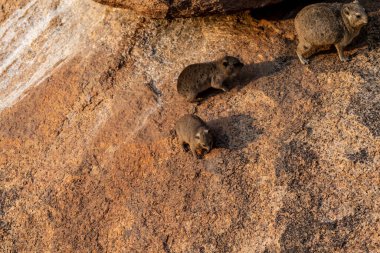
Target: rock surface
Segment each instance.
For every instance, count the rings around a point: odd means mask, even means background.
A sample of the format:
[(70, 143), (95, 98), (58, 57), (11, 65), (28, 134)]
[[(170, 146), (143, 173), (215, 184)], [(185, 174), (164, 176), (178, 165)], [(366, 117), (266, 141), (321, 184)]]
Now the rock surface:
[[(2, 5), (4, 19), (0, 26), (0, 252), (9, 252), (239, 252), (378, 252), (380, 247), (380, 129), (380, 39), (380, 4), (376, 1), (362, 1), (371, 16), (370, 23), (347, 52), (353, 59), (348, 63), (341, 63), (333, 50), (316, 55), (309, 66), (301, 65), (295, 55), (295, 39), (292, 19), (275, 21), (256, 20), (247, 14), (172, 20), (151, 20), (137, 16), (130, 11), (97, 4), (90, 0), (28, 0), (14, 8), (11, 0)], [(177, 76), (187, 64), (215, 59), (226, 54), (238, 56), (247, 64), (231, 91), (211, 96), (197, 107), (184, 101), (175, 91)], [(175, 122), (181, 115), (195, 111), (210, 123), (217, 135), (216, 148), (202, 160), (194, 160), (191, 155), (182, 151), (172, 131)]]
[(187, 17), (202, 16), (210, 14), (216, 14), (232, 12), (263, 7), (272, 4), (281, 2), (283, 0), (142, 0), (93, 0), (97, 2), (115, 7), (123, 8), (131, 10), (143, 15), (155, 18), (172, 17), (170, 18)]

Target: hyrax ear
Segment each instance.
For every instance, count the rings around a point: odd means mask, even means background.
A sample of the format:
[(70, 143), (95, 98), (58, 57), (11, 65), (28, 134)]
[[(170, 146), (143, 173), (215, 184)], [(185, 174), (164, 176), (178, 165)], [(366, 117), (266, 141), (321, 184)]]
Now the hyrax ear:
[(198, 133), (200, 132), (196, 133), (195, 137), (196, 139), (200, 139), (200, 133)]
[(347, 16), (351, 15), (350, 14), (350, 8), (347, 6), (345, 6), (343, 10), (343, 13)]
[(204, 129), (204, 133), (206, 133), (206, 135), (209, 131), (209, 129)]
[(359, 4), (359, 1), (358, 0), (354, 0), (353, 3), (358, 4)]

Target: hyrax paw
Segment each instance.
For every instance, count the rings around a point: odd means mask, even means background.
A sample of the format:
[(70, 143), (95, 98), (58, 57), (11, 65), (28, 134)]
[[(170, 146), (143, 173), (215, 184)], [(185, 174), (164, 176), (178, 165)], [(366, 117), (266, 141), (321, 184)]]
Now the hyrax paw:
[(204, 158), (203, 157), (202, 154), (201, 154), (196, 151), (196, 152), (193, 153), (195, 158), (200, 159)]

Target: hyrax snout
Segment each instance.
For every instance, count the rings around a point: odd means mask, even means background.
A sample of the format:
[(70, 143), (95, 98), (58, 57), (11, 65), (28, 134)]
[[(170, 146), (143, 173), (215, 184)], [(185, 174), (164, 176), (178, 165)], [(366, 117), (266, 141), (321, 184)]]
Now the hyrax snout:
[(204, 153), (208, 153), (212, 149), (213, 143), (213, 137), (210, 131), (210, 129), (207, 125), (202, 119), (195, 115), (188, 114), (181, 117), (176, 123), (175, 127), (176, 133), (180, 143), (186, 152), (186, 145), (189, 145), (191, 151), (196, 158), (200, 159)]
[(307, 64), (308, 60), (304, 58), (309, 56), (320, 48), (326, 46), (334, 45), (341, 61), (347, 61), (347, 59), (344, 55), (343, 50), (359, 33), (362, 27), (368, 23), (368, 17), (364, 9), (357, 0), (349, 4), (334, 3), (318, 3), (307, 6), (298, 13), (295, 19), (295, 27), (298, 37), (299, 42), (297, 48), (297, 54), (302, 64)]
[(177, 85), (177, 89), (178, 93), (185, 97), (189, 102), (194, 102), (198, 101), (197, 96), (199, 93), (204, 91), (211, 87), (225, 91), (228, 89), (223, 84), (226, 79), (233, 78), (237, 76), (244, 65), (238, 58), (230, 56), (226, 56), (218, 60), (211, 62), (202, 63), (194, 64), (187, 66), (181, 73), (178, 78)]

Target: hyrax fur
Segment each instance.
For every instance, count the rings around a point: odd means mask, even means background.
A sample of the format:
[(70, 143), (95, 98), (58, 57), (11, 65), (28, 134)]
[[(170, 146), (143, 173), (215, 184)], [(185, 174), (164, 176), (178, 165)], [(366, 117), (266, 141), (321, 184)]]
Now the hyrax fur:
[(200, 92), (204, 91), (211, 87), (225, 91), (228, 89), (222, 84), (226, 79), (236, 77), (244, 65), (239, 59), (231, 56), (226, 56), (216, 61), (189, 65), (182, 71), (178, 78), (177, 85), (177, 91), (182, 95), (190, 102), (194, 102), (198, 101), (197, 96)]
[(368, 17), (364, 9), (357, 0), (349, 4), (334, 3), (319, 3), (310, 5), (301, 10), (297, 15), (295, 19), (295, 27), (299, 41), (297, 49), (297, 54), (302, 64), (306, 64), (309, 62), (303, 56), (307, 57), (321, 47), (334, 45), (341, 61), (345, 61), (349, 60), (344, 55), (343, 50), (359, 33), (362, 27), (368, 23)]
[(207, 154), (212, 149), (213, 143), (213, 137), (208, 126), (202, 119), (195, 115), (188, 114), (181, 117), (176, 123), (175, 127), (176, 133), (180, 143), (186, 152), (186, 144), (188, 144), (193, 154), (197, 159), (201, 158), (205, 151)]

